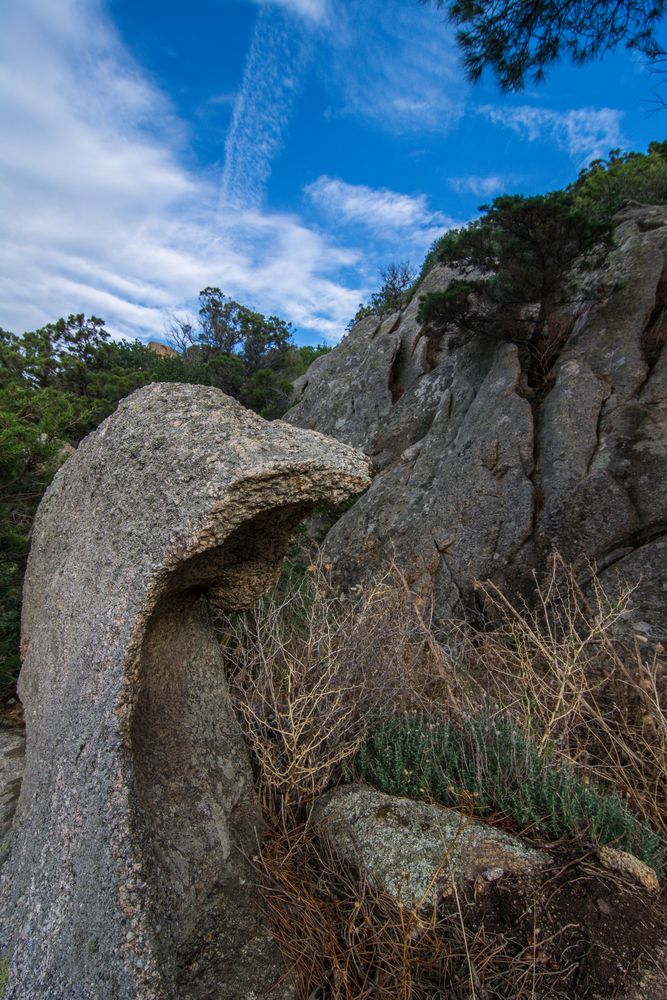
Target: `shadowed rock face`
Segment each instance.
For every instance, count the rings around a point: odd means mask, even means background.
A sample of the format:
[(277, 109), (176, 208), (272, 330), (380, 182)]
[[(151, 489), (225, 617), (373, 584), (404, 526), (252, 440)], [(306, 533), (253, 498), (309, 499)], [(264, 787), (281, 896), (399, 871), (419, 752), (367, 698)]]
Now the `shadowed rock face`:
[(613, 593), (627, 582), (639, 585), (633, 597), (637, 616), (656, 640), (667, 638), (667, 293), (667, 207), (634, 206), (616, 216), (615, 245), (601, 269), (581, 271), (578, 287), (549, 323), (561, 347), (548, 379), (537, 389), (531, 385), (516, 344), (460, 334), (443, 337), (439, 343), (427, 345), (415, 316), (423, 293), (446, 288), (456, 272), (440, 265), (431, 270), (407, 309), (378, 323), (372, 316), (360, 322), (334, 351), (317, 360), (298, 384), (298, 402), (286, 418), (297, 426), (315, 429), (364, 449), (379, 471), (369, 491), (332, 527), (324, 549), (342, 579), (353, 583), (372, 566), (394, 557), (415, 589), (433, 599), (437, 618), (461, 613), (468, 602), (472, 577), (492, 577), (512, 588), (521, 588), (554, 547), (569, 561), (596, 561), (606, 587)]
[(228, 700), (219, 647), (209, 620), (208, 601), (230, 610), (247, 607), (274, 582), (292, 528), (315, 503), (338, 502), (367, 485), (367, 461), (345, 445), (279, 423), (267, 423), (213, 388), (154, 384), (133, 394), (84, 442), (58, 473), (39, 508), (25, 585), (20, 690), (28, 728), (26, 768), (7, 861), (2, 872), (3, 952), (11, 957), (6, 999), (161, 1000), (213, 997), (255, 1000), (293, 995), (279, 961), (257, 911), (252, 872), (244, 855), (252, 854), (261, 824), (248, 758)]

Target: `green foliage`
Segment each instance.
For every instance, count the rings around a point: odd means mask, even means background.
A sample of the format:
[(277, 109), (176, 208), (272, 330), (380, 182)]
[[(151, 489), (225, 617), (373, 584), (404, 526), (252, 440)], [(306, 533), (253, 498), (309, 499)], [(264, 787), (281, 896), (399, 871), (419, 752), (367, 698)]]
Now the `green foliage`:
[(206, 288), (200, 295), (201, 328), (178, 322), (173, 329), (182, 339), (179, 356), (161, 357), (141, 343), (112, 342), (102, 320), (77, 314), (19, 336), (0, 330), (0, 695), (10, 692), (18, 673), (21, 593), (32, 522), (41, 497), (65, 454), (66, 445), (74, 445), (113, 411), (118, 401), (139, 387), (157, 381), (214, 385), (267, 418), (280, 417), (287, 408), (293, 379), (304, 372), (310, 362), (328, 348), (297, 348), (290, 341), (290, 326), (274, 316), (268, 318), (226, 298), (217, 288)]
[[(492, 251), (492, 230), (485, 217), (470, 223), (466, 226), (449, 230), (442, 235), (432, 246), (427, 257), (433, 264), (439, 263), (477, 266), (480, 262), (486, 262)], [(485, 211), (486, 207), (482, 206), (480, 211)]]
[(393, 263), (380, 270), (381, 285), (379, 289), (371, 295), (369, 302), (365, 304), (361, 303), (355, 315), (350, 321), (346, 327), (348, 331), (359, 322), (368, 316), (375, 316), (380, 320), (385, 316), (402, 309), (409, 301), (414, 291), (416, 272), (408, 261)]
[(592, 264), (609, 239), (609, 222), (591, 218), (569, 191), (558, 191), (541, 196), (500, 196), (489, 206), (483, 206), (484, 217), (468, 227), (445, 234), (432, 251), (441, 263), (471, 266), (486, 277), (454, 281), (444, 293), (432, 293), (422, 298), (418, 315), (424, 326), (424, 336), (439, 337), (450, 326), (473, 333), (535, 347), (540, 347), (550, 313), (568, 294), (567, 272), (588, 252)]
[(420, 297), (417, 315), (417, 320), (425, 329), (426, 335), (430, 337), (440, 336), (450, 324), (464, 330), (469, 329), (470, 323), (473, 294), (484, 287), (482, 281), (459, 280), (455, 279), (451, 281), (445, 291), (431, 292)]
[(667, 204), (667, 142), (652, 142), (646, 155), (634, 152), (622, 153), (617, 149), (610, 152), (608, 158), (593, 161), (588, 168), (582, 171), (577, 180), (568, 190), (573, 194), (575, 205), (588, 217), (602, 222), (609, 221), (627, 199), (647, 204)]
[(266, 366), (279, 367), (282, 353), (289, 351), (292, 331), (290, 324), (275, 316), (267, 317), (225, 296), (218, 287), (208, 286), (200, 292), (199, 325), (197, 329), (188, 321), (173, 319), (171, 325), (171, 333), (175, 346), (180, 349), (185, 359), (207, 363), (212, 359), (221, 357), (236, 358), (242, 362), (244, 374), (251, 374)]
[(509, 721), (493, 720), (486, 716), (470, 720), (460, 727), (413, 716), (395, 716), (379, 722), (370, 732), (354, 761), (354, 776), (389, 794), (431, 799), (444, 805), (470, 808), (479, 816), (501, 815), (518, 830), (554, 840), (564, 837), (589, 840), (599, 845), (612, 844), (632, 853), (660, 871), (667, 860), (667, 847), (655, 832), (631, 813), (623, 799), (616, 793), (594, 783), (585, 784), (570, 766), (556, 760), (551, 753), (541, 754), (535, 744)]
[(486, 68), (492, 69), (502, 92), (523, 90), (527, 80), (538, 83), (544, 79), (546, 68), (566, 54), (577, 66), (612, 51), (622, 43), (654, 59), (664, 54), (653, 33), (665, 9), (664, 0), (647, 3), (642, 0), (597, 0), (585, 4), (577, 0), (534, 0), (518, 3), (513, 0), (419, 0), (445, 9), (449, 20), (458, 27), (457, 40), (462, 50), (466, 75), (476, 83)]
[(9, 974), (9, 960), (7, 957), (0, 959), (0, 997), (4, 996), (4, 992), (7, 985)]
[(595, 231), (599, 226), (602, 234), (626, 199), (648, 204), (667, 204), (667, 142), (651, 142), (647, 153), (610, 151), (608, 158), (593, 161), (566, 190), (528, 199), (505, 195), (495, 200), (492, 206), (481, 206), (482, 217), (463, 227), (448, 230), (433, 243), (427, 254), (417, 284), (438, 263), (461, 266), (494, 267), (497, 260), (505, 260), (510, 250), (498, 229), (517, 228), (515, 235), (521, 239), (521, 215), (525, 224), (533, 214), (542, 215), (535, 237), (548, 249), (548, 233), (543, 232), (547, 223), (554, 231), (553, 236), (558, 239), (573, 221), (580, 240), (582, 225)]
[(295, 349), (296, 359), (295, 376), (304, 373), (315, 360), (324, 355), (330, 353), (332, 348), (322, 343), (315, 346), (306, 345)]

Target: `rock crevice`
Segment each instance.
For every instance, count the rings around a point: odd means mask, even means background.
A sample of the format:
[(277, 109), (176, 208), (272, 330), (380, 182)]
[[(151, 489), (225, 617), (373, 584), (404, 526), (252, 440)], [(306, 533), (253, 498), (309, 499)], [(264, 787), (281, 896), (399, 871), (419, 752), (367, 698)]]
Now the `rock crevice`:
[[(638, 612), (659, 631), (667, 629), (665, 610), (647, 593), (667, 591), (667, 565), (661, 555), (662, 526), (667, 515), (667, 381), (665, 255), (667, 244), (667, 207), (633, 205), (617, 215), (614, 245), (597, 271), (581, 268), (568, 301), (550, 320), (559, 334), (548, 374), (541, 387), (530, 384), (515, 345), (480, 336), (446, 337), (431, 344), (427, 357), (416, 314), (420, 295), (446, 288), (457, 272), (439, 265), (430, 272), (407, 309), (382, 325), (399, 343), (392, 346), (391, 363), (385, 365), (379, 343), (369, 345), (364, 323), (357, 325), (312, 376), (308, 389), (287, 419), (295, 425), (313, 427), (361, 447), (372, 457), (378, 473), (370, 489), (334, 527), (325, 542), (325, 552), (343, 580), (355, 580), (390, 555), (414, 582), (434, 599), (437, 618), (464, 611), (473, 576), (490, 576), (521, 590), (553, 548), (572, 561), (582, 556), (612, 575), (609, 554), (628, 546), (628, 539), (641, 540), (641, 560), (623, 557), (616, 567), (640, 579)], [(342, 416), (362, 385), (366, 398), (352, 419)], [(397, 385), (396, 358), (401, 358), (400, 393), (391, 404), (386, 385)], [(442, 548), (431, 540), (448, 538)]]

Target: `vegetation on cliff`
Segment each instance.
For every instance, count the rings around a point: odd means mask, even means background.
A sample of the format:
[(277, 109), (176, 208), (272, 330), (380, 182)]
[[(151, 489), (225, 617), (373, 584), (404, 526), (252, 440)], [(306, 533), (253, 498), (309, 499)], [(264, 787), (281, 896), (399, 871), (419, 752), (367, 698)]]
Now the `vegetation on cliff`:
[(548, 322), (558, 307), (570, 301), (575, 290), (572, 279), (576, 264), (579, 269), (600, 264), (611, 243), (612, 217), (628, 199), (657, 205), (667, 203), (667, 143), (652, 143), (647, 154), (611, 152), (608, 159), (595, 161), (566, 189), (539, 196), (499, 196), (490, 206), (482, 206), (482, 217), (465, 227), (449, 231), (434, 243), (425, 261), (422, 276), (437, 263), (458, 267), (467, 276), (453, 279), (445, 290), (432, 292), (421, 297), (418, 316), (427, 339), (439, 340), (447, 331), (511, 341), (523, 347), (529, 373), (539, 389), (559, 349), (564, 330)]
[[(511, 325), (514, 337), (537, 339), (548, 308), (557, 296), (568, 293), (562, 280), (578, 255), (597, 248), (602, 250), (609, 237), (613, 216), (628, 199), (646, 204), (667, 204), (667, 142), (652, 142), (647, 153), (611, 151), (606, 159), (594, 160), (566, 189), (536, 196), (502, 195), (489, 204), (480, 206), (480, 218), (462, 227), (448, 230), (432, 244), (417, 276), (407, 262), (389, 265), (380, 271), (381, 283), (366, 303), (361, 303), (348, 328), (370, 315), (382, 318), (407, 306), (426, 276), (437, 263), (470, 269), (474, 274), (470, 280), (454, 280), (446, 291), (423, 296), (419, 318), (424, 323), (426, 336), (439, 336), (448, 324), (470, 325), (471, 293), (483, 292), (492, 308), (501, 307), (487, 324), (481, 311), (475, 313), (475, 330), (503, 338)], [(528, 303), (538, 303), (541, 313), (530, 331), (518, 311)], [(497, 327), (498, 317), (509, 307), (513, 315), (503, 331)]]
[(45, 489), (70, 449), (114, 410), (117, 402), (138, 388), (152, 382), (181, 382), (216, 386), (267, 418), (279, 417), (287, 407), (293, 379), (300, 375), (324, 348), (295, 347), (289, 325), (275, 316), (266, 317), (225, 297), (218, 288), (206, 288), (200, 295), (200, 325), (175, 322), (180, 338), (178, 355), (162, 357), (140, 342), (112, 341), (101, 319), (76, 314), (20, 336), (0, 329), (0, 608), (0, 690), (10, 691), (18, 672), (21, 589), (33, 518)]

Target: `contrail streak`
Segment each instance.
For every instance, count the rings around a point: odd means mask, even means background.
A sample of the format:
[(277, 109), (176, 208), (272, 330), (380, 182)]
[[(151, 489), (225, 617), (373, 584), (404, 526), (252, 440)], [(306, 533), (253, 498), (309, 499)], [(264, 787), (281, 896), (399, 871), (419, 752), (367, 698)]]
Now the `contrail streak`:
[(253, 208), (260, 204), (266, 183), (271, 173), (272, 161), (282, 148), (290, 114), (311, 49), (313, 33), (301, 19), (283, 10), (265, 6), (259, 12), (247, 60), (241, 89), (235, 103), (233, 116), (225, 146), (225, 158), (221, 186), (219, 212), (224, 208)]

